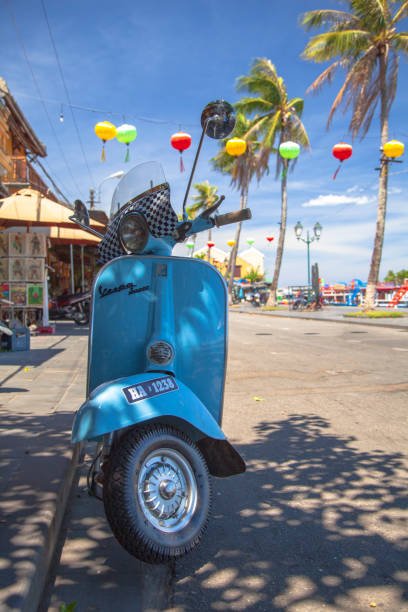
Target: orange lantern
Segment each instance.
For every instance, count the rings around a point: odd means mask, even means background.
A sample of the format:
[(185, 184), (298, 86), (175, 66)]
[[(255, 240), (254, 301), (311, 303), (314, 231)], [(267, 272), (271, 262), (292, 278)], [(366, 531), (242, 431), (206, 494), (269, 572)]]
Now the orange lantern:
[(239, 156), (246, 152), (247, 144), (245, 140), (236, 137), (227, 141), (225, 147), (227, 153), (232, 156)]
[(96, 124), (94, 129), (97, 136), (102, 140), (103, 144), (102, 148), (101, 161), (106, 161), (105, 152), (105, 142), (112, 139), (116, 136), (116, 129), (114, 125), (107, 121), (103, 121)]

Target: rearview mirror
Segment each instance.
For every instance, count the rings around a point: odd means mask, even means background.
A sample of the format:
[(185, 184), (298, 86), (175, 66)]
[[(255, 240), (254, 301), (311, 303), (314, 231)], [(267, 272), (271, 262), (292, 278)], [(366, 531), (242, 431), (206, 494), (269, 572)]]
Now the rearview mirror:
[(233, 130), (235, 126), (235, 117), (233, 107), (227, 102), (223, 100), (220, 100), (208, 103), (201, 114), (201, 125), (208, 137), (219, 139), (226, 138)]
[(89, 213), (84, 203), (80, 200), (75, 200), (74, 205), (74, 212), (75, 210), (73, 217), (80, 223), (85, 226), (89, 227), (90, 223), (90, 220)]

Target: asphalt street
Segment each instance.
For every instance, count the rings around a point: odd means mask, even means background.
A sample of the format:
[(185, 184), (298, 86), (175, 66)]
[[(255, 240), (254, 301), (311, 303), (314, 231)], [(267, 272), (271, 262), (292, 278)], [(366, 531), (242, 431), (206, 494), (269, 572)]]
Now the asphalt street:
[(57, 611), (61, 602), (78, 601), (77, 611), (91, 610), (163, 610), (174, 612), (233, 610), (306, 612), (360, 612), (374, 608), (387, 612), (408, 612), (408, 481), (407, 474), (408, 336), (407, 330), (234, 313), (230, 315), (229, 363), (226, 388), (223, 429), (247, 461), (247, 473), (228, 479), (213, 479), (214, 502), (208, 530), (199, 548), (170, 567), (143, 565), (128, 555), (116, 543), (105, 520), (101, 503), (86, 496), (83, 467), (78, 485), (74, 489), (60, 545), (61, 556), (41, 610)]

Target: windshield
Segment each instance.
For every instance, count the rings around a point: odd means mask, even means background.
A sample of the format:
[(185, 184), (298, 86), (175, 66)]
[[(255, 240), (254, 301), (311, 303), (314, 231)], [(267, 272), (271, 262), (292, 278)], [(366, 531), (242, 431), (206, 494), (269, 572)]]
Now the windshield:
[(117, 214), (120, 209), (134, 198), (151, 189), (166, 182), (166, 180), (163, 169), (160, 163), (156, 162), (145, 162), (131, 169), (119, 182), (113, 194), (110, 215), (111, 220)]

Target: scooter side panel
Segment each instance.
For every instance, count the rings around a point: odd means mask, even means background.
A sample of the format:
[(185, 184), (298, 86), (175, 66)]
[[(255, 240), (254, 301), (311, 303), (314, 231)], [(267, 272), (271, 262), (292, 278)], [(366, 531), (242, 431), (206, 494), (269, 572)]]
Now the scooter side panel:
[[(227, 307), (225, 282), (215, 268), (198, 259), (157, 256), (125, 256), (114, 260), (101, 269), (94, 286), (88, 378), (88, 393), (104, 382), (147, 371), (149, 367), (146, 357), (146, 348), (151, 340), (166, 339), (174, 345), (175, 355), (173, 363), (164, 369), (170, 371), (196, 395), (218, 423), (221, 423), (226, 363), (226, 353)], [(159, 296), (157, 276), (167, 269), (173, 297), (171, 310), (167, 313), (165, 322), (157, 318)]]
[(163, 373), (146, 373), (110, 381), (101, 385), (91, 393), (88, 399), (80, 408), (75, 417), (72, 433), (72, 443), (84, 440), (91, 440), (108, 433), (143, 422), (165, 417), (174, 417), (183, 419), (205, 435), (216, 440), (225, 440), (225, 436), (213, 417), (195, 394), (180, 380), (173, 378), (176, 388), (155, 396), (133, 401), (129, 401), (128, 387), (135, 389), (134, 394), (137, 398), (137, 390), (140, 383), (150, 382), (163, 378)]

